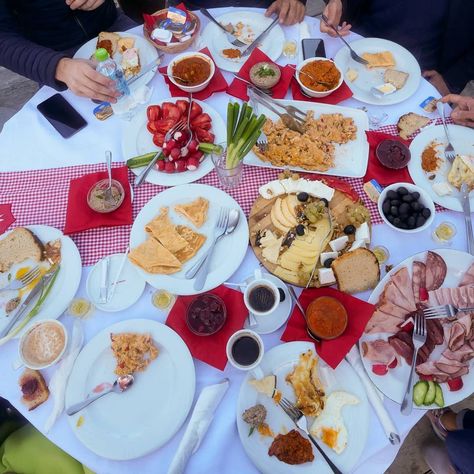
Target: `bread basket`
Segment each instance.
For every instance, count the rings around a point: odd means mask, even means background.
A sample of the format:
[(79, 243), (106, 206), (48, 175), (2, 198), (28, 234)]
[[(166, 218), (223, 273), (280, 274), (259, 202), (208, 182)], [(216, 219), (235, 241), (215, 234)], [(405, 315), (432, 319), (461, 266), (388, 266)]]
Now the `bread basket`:
[[(199, 33), (200, 27), (200, 22), (199, 17), (192, 12), (189, 11), (188, 13), (191, 18), (195, 21), (196, 25), (194, 32), (188, 40), (181, 42), (176, 42), (165, 44), (160, 44), (154, 41), (151, 37), (151, 30), (144, 23), (143, 28), (144, 36), (155, 48), (168, 54), (174, 54), (182, 52), (189, 48), (193, 43), (197, 37)], [(166, 16), (167, 10), (163, 9), (155, 12), (151, 15), (158, 18)]]

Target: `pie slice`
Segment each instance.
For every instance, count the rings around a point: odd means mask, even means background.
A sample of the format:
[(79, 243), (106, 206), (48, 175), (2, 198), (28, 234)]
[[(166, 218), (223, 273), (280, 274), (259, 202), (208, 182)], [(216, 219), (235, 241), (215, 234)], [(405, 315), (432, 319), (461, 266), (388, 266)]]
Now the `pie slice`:
[(128, 257), (130, 261), (144, 270), (149, 273), (156, 274), (170, 274), (175, 273), (181, 270), (181, 264), (179, 260), (158, 241), (155, 238), (151, 237), (137, 247), (131, 250)]
[(176, 226), (176, 230), (181, 237), (186, 240), (188, 244), (185, 248), (175, 253), (175, 255), (180, 262), (184, 263), (192, 258), (199, 250), (206, 241), (206, 236), (195, 232), (190, 228), (186, 226), (179, 225)]
[(176, 226), (170, 221), (168, 213), (168, 207), (164, 207), (160, 209), (160, 214), (151, 221), (145, 226), (145, 230), (155, 238), (160, 241), (162, 245), (168, 249), (171, 253), (175, 254), (188, 246), (188, 242), (182, 237), (179, 234), (176, 230)]
[(109, 32), (100, 32), (98, 36), (97, 44), (95, 49), (102, 48), (106, 49), (112, 59), (117, 50), (120, 37), (117, 33)]
[(204, 198), (200, 197), (187, 204), (183, 204), (177, 205), (174, 208), (175, 211), (183, 216), (193, 223), (198, 228), (202, 226), (207, 219), (207, 214), (209, 206), (209, 201)]
[(389, 68), (394, 67), (396, 63), (394, 57), (390, 51), (384, 51), (377, 53), (363, 53), (362, 58), (368, 61), (367, 68)]

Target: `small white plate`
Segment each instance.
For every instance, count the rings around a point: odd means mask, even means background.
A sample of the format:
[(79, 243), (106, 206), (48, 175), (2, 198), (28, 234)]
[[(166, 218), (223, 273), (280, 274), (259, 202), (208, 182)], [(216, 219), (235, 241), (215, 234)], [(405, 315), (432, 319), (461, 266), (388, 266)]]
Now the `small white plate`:
[[(108, 312), (115, 312), (124, 310), (136, 303), (142, 294), (144, 290), (146, 283), (140, 276), (135, 268), (127, 258), (121, 273), (118, 284), (113, 296), (107, 303), (103, 304), (99, 302), (99, 298), (101, 274), (101, 266), (103, 259), (99, 260), (89, 273), (86, 284), (87, 293), (89, 298), (98, 309)], [(108, 292), (112, 291), (112, 285), (115, 280), (118, 270), (124, 256), (124, 254), (115, 254), (109, 256), (109, 285)]]

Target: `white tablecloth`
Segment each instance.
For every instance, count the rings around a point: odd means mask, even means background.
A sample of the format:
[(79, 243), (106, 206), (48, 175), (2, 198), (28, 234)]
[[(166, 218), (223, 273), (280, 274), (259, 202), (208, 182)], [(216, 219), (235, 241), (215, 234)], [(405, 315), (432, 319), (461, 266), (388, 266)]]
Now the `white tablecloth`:
[[(104, 122), (98, 122), (92, 114), (93, 105), (89, 100), (78, 98), (69, 92), (63, 94), (89, 122), (89, 126), (69, 140), (61, 139), (36, 109), (36, 105), (54, 93), (52, 89), (44, 86), (5, 126), (0, 136), (0, 171), (12, 171), (58, 167), (102, 162), (105, 149), (112, 150), (116, 161), (122, 161), (120, 129), (128, 124), (113, 117)], [(229, 377), (231, 385), (199, 450), (191, 459), (187, 472), (195, 474), (206, 473), (252, 473), (257, 472), (244, 452), (239, 440), (235, 421), (237, 396), (244, 374), (229, 366), (223, 373), (199, 361), (195, 360), (197, 379), (196, 394), (206, 385)], [(165, 473), (182, 436), (184, 427), (164, 447), (149, 455), (135, 460), (123, 462), (110, 461), (95, 455), (79, 443), (70, 429), (64, 414), (48, 435), (53, 442), (98, 473), (102, 474), (137, 473)], [(52, 408), (52, 400), (48, 401), (32, 412), (27, 412), (20, 402), (20, 391), (17, 383), (20, 372), (12, 370), (12, 363), (17, 357), (17, 342), (13, 341), (0, 349), (0, 394), (20, 410), (37, 428), (41, 430)], [(389, 444), (372, 409), (369, 434), (365, 450), (355, 471), (361, 474), (381, 474), (391, 464), (399, 448)], [(374, 226), (373, 244), (384, 244), (391, 252), (390, 263), (396, 263), (417, 252), (436, 247), (430, 236), (430, 230), (413, 235), (404, 235), (400, 241), (400, 234), (382, 225)], [(152, 290), (148, 285), (141, 299), (132, 308), (120, 313), (105, 313), (97, 310), (92, 317), (84, 322), (85, 340), (89, 340), (100, 330), (120, 320), (145, 317), (163, 322), (166, 315), (151, 305)], [(388, 123), (395, 123), (401, 114), (418, 110), (418, 104), (429, 95), (439, 96), (430, 84), (422, 80), (417, 93), (405, 103), (385, 107), (367, 106), (368, 111), (375, 114), (388, 113)], [(385, 405), (389, 411), (403, 439), (424, 412), (416, 410), (409, 418), (401, 415), (397, 404), (385, 399)], [(434, 225), (445, 219), (452, 221), (460, 231), (454, 240), (453, 248), (465, 250), (462, 216), (452, 211), (436, 215)], [(230, 280), (238, 282), (251, 273), (257, 262), (250, 248), (241, 267)], [(153, 100), (159, 100), (170, 96), (160, 75), (153, 80), (154, 91)], [(213, 96), (206, 101), (224, 115), (229, 97), (222, 93)], [(337, 40), (324, 36), (328, 57), (333, 57), (342, 44)], [(280, 343), (281, 330), (263, 337), (266, 350)], [(321, 37), (318, 21), (308, 17), (311, 37)], [(298, 39), (298, 26), (284, 28), (287, 38)], [(85, 267), (78, 296), (86, 296), (85, 281), (90, 269)], [(362, 107), (358, 101), (350, 98), (341, 105)], [(70, 317), (63, 316), (62, 321), (70, 327)], [(45, 371), (48, 380), (55, 368)], [(356, 34), (350, 34), (349, 41), (357, 38)], [(218, 9), (216, 15), (230, 9)], [(140, 34), (140, 27), (133, 31)], [(232, 77), (226, 73), (229, 83)], [(367, 299), (369, 293), (360, 296)], [(203, 46), (197, 43), (196, 50)]]

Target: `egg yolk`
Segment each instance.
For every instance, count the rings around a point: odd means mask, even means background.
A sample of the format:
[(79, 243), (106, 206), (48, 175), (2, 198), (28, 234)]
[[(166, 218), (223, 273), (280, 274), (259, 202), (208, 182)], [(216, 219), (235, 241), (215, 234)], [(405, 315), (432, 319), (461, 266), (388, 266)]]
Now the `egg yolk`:
[(333, 449), (334, 449), (335, 446), (337, 442), (338, 432), (340, 431), (330, 428), (323, 428), (322, 439), (323, 442), (328, 446)]

